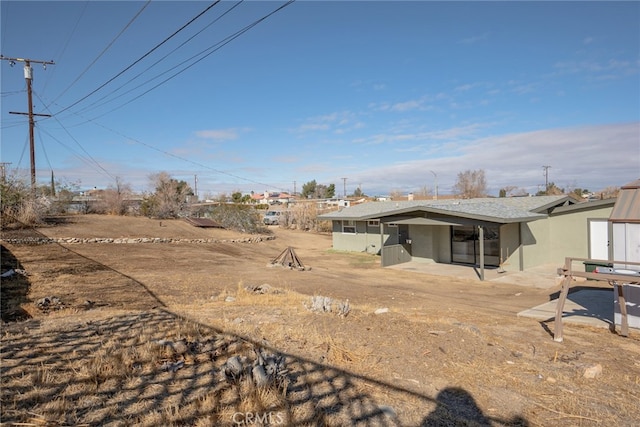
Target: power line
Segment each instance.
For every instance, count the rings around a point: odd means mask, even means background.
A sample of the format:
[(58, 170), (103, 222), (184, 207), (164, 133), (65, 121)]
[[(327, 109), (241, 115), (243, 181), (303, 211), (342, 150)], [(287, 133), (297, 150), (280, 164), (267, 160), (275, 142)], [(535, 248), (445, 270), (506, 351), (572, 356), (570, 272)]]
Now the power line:
[(177, 30), (131, 64), (101, 85), (86, 95), (55, 114), (59, 114), (71, 108), (89, 97), (100, 90), (104, 87), (123, 74), (152, 53), (195, 21), (220, 2), (222, 0), (217, 0)]
[[(232, 41), (239, 37), (271, 16), (283, 9), (287, 6), (295, 2), (295, 0), (289, 0), (289, 1), (268, 14), (260, 18), (229, 36), (206, 49), (190, 57), (186, 61), (192, 60), (201, 55), (205, 55), (168, 77), (149, 89), (143, 92), (126, 102), (93, 118), (98, 118), (111, 113), (131, 103), (176, 77), (195, 65), (208, 57)], [(128, 93), (161, 76), (178, 67), (178, 64), (157, 76), (129, 91)]]
[[(240, 0), (239, 2), (235, 3), (228, 9), (218, 17), (204, 27), (172, 50), (159, 59), (123, 84), (82, 109), (78, 110), (79, 113), (89, 111), (94, 106), (98, 107), (114, 101), (128, 94), (178, 67), (179, 64), (174, 66), (154, 77), (105, 102), (98, 104), (100, 101), (104, 100), (117, 92), (163, 61), (172, 54), (184, 46), (211, 26), (217, 22), (241, 4), (245, 0)], [(186, 61), (182, 61), (183, 64)]]
[(112, 40), (92, 62), (79, 74), (78, 77), (53, 100), (52, 103), (59, 99), (62, 96), (76, 83), (83, 77), (86, 73), (112, 46), (117, 40), (132, 24), (141, 14), (144, 11), (151, 1), (152, 0), (148, 0), (142, 7), (134, 16), (124, 27)]
[[(97, 167), (103, 171), (106, 175), (115, 180), (115, 177), (112, 175), (95, 160), (73, 136), (68, 130), (60, 121), (56, 116), (53, 116), (54, 120), (58, 123), (65, 132), (87, 156)], [(36, 92), (36, 97), (42, 101)], [(58, 142), (65, 146), (59, 140)], [(49, 134), (52, 138), (54, 137)], [(80, 157), (82, 156), (77, 156)]]
[[(59, 60), (62, 58), (79, 24), (82, 19), (87, 8), (89, 2), (85, 0), (84, 6), (77, 20), (63, 47), (60, 52), (55, 54), (55, 57), (59, 58)], [(51, 73), (48, 78), (47, 78), (43, 87), (43, 94), (51, 78), (54, 73)]]

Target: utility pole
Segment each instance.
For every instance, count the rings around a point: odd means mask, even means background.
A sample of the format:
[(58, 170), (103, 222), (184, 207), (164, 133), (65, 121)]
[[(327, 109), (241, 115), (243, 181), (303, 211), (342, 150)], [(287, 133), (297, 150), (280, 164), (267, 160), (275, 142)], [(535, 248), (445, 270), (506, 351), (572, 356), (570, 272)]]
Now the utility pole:
[(12, 163), (9, 162), (0, 162), (0, 178), (3, 184), (6, 180), (6, 167)]
[(295, 198), (297, 190), (296, 187), (296, 182), (294, 179), (293, 184), (294, 188), (292, 197), (293, 195)]
[(552, 167), (548, 165), (545, 165), (541, 167), (544, 169), (545, 181), (545, 194), (549, 195), (548, 194), (549, 189), (548, 178), (548, 169)]
[(342, 179), (343, 181), (343, 195), (346, 200), (346, 180), (348, 179), (343, 177)]
[(194, 194), (196, 198), (196, 201), (198, 198), (198, 185), (197, 187), (198, 181), (197, 174), (195, 174), (194, 177)]
[(34, 128), (35, 127), (34, 116), (51, 117), (50, 115), (44, 114), (33, 114), (32, 89), (33, 71), (31, 67), (31, 63), (35, 63), (42, 64), (44, 69), (46, 70), (46, 65), (54, 65), (54, 61), (47, 61), (18, 58), (11, 58), (0, 55), (0, 59), (9, 61), (9, 65), (12, 66), (17, 62), (24, 62), (24, 76), (27, 84), (28, 106), (28, 112), (8, 112), (12, 114), (28, 115), (29, 119), (30, 154), (31, 178), (31, 189), (35, 195), (36, 180), (35, 157)]
[(437, 175), (434, 171), (430, 170), (430, 171), (434, 176), (434, 184), (435, 200), (439, 199), (438, 198), (438, 188), (437, 179)]

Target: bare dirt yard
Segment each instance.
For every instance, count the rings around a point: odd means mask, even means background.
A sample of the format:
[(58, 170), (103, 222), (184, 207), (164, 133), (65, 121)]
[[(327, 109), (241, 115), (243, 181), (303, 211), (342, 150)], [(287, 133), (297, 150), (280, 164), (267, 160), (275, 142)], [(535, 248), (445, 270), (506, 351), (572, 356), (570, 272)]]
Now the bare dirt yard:
[[(271, 227), (261, 238), (225, 230), (197, 228), (183, 221), (86, 215), (57, 218), (39, 229), (2, 231), (2, 273), (13, 269), (15, 273), (2, 278), (1, 425), (174, 426), (286, 425), (291, 426), (499, 426), (636, 426), (640, 421), (640, 332), (633, 329), (627, 339), (607, 329), (566, 324), (563, 344), (552, 341), (553, 323), (518, 317), (516, 313), (549, 300), (559, 288), (463, 279), (381, 268), (375, 255), (333, 252), (330, 236)], [(267, 266), (288, 247), (292, 247), (307, 270)]]

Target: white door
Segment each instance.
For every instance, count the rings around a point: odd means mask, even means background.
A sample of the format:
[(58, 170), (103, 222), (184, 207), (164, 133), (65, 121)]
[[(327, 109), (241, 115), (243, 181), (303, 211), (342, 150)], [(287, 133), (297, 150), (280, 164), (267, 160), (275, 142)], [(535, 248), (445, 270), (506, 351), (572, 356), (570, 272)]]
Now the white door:
[(608, 220), (605, 219), (601, 220), (589, 220), (589, 259), (605, 260), (609, 260), (609, 225)]

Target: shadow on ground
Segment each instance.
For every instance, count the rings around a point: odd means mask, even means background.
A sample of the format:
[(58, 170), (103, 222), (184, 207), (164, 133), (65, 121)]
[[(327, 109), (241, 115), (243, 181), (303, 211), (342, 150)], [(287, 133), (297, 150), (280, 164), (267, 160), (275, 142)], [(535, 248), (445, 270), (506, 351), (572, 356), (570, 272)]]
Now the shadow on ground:
[(29, 319), (30, 315), (20, 306), (28, 301), (27, 295), (30, 288), (30, 282), (26, 276), (16, 272), (23, 268), (12, 252), (3, 245), (1, 245), (0, 250), (1, 270), (2, 276), (0, 280), (0, 310), (2, 321), (6, 322)]
[[(484, 426), (497, 425), (529, 425), (523, 418), (504, 420), (485, 416), (468, 392), (459, 388), (444, 389), (435, 398), (393, 385), (289, 354), (279, 353), (277, 349), (188, 320), (164, 309), (133, 312), (104, 319), (76, 322), (54, 330), (38, 329), (34, 320), (16, 323), (6, 327), (1, 343), (3, 363), (0, 372), (2, 388), (2, 421), (8, 423), (44, 422), (53, 425), (241, 425), (248, 417), (270, 417), (273, 425), (305, 426), (310, 425), (412, 425), (433, 426), (466, 425)], [(283, 356), (287, 372), (284, 380), (258, 388), (251, 381), (251, 365), (257, 350)], [(224, 374), (229, 359), (236, 356), (247, 362), (235, 378)], [(184, 352), (169, 351), (164, 343), (181, 341), (186, 345)], [(403, 414), (387, 402), (402, 402), (414, 414)], [(407, 415), (413, 422), (404, 421)]]

